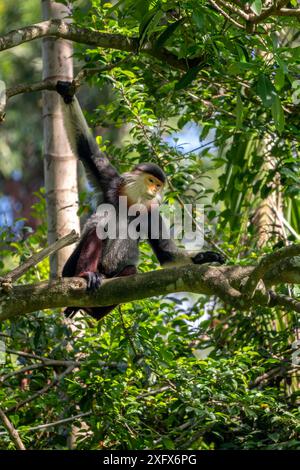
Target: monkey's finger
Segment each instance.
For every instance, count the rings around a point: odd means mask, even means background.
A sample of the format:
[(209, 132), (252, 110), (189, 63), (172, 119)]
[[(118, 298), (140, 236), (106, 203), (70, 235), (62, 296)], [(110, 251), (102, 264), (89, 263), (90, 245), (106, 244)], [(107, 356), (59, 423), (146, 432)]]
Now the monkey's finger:
[(85, 277), (86, 277), (87, 281), (87, 290), (94, 290), (99, 288), (101, 284), (101, 277), (97, 274), (99, 273), (92, 272), (88, 272)]
[(198, 253), (195, 257), (192, 258), (194, 264), (202, 264), (206, 263), (217, 262), (221, 264), (225, 264), (225, 258), (220, 254), (215, 252), (209, 251), (205, 252)]

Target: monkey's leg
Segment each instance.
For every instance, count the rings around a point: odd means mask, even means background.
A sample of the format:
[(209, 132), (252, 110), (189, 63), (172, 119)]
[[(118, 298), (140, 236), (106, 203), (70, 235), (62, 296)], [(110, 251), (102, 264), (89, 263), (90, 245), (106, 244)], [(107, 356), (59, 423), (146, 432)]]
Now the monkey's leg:
[[(91, 315), (91, 316), (97, 320), (99, 320), (105, 316), (117, 307), (117, 305), (112, 305), (110, 306), (96, 307), (86, 308), (85, 311)], [(136, 266), (130, 265), (125, 267), (122, 271), (115, 276), (113, 277), (123, 277), (131, 275), (136, 274), (137, 271)]]
[[(97, 237), (96, 229), (92, 229), (84, 235), (79, 244), (66, 263), (63, 269), (62, 277), (68, 277), (77, 276), (85, 278), (87, 281), (87, 290), (91, 290), (98, 289), (100, 286), (104, 276), (98, 272), (98, 267), (102, 253), (102, 240)], [(78, 310), (82, 309), (81, 307), (68, 307), (64, 312), (67, 317), (73, 317)], [(83, 308), (85, 311), (89, 310)]]

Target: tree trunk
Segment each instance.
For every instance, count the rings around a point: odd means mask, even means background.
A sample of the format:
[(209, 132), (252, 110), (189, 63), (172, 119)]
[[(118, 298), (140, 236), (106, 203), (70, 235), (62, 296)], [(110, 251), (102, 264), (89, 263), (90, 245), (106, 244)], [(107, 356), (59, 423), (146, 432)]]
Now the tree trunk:
[[(63, 118), (59, 95), (52, 91), (43, 91), (43, 98), (44, 158), (44, 166), (48, 224), (48, 244), (52, 243), (57, 239), (67, 234), (73, 229), (79, 232), (79, 220), (77, 215), (78, 205), (77, 172), (77, 160), (73, 154), (69, 144), (63, 124)], [(73, 77), (72, 42), (49, 37), (43, 39), (42, 49), (43, 53), (43, 79), (62, 80), (70, 81)], [(69, 13), (67, 7), (51, 0), (42, 0), (42, 7), (43, 19), (65, 18)], [(61, 274), (63, 266), (73, 249), (72, 245), (64, 248), (50, 258), (50, 264), (51, 278)]]

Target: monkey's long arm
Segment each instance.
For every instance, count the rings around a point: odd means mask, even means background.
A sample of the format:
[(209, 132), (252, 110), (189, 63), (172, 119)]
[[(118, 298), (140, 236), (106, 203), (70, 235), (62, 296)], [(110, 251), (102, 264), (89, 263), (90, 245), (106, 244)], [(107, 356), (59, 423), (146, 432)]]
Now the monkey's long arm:
[(68, 139), (73, 151), (83, 163), (85, 168), (88, 180), (96, 190), (99, 189), (105, 193), (111, 188), (111, 184), (113, 180), (119, 179), (120, 175), (117, 171), (111, 164), (107, 158), (100, 150), (88, 126), (77, 99), (72, 93), (72, 84), (69, 82), (57, 82), (57, 91), (63, 98), (64, 124), (66, 128)]
[[(148, 221), (148, 240), (160, 264), (164, 266), (169, 265), (180, 265), (193, 263), (196, 264), (201, 264), (215, 262), (222, 264), (226, 261), (221, 254), (212, 251), (200, 252), (195, 255), (183, 249), (179, 249), (172, 238), (164, 238), (164, 234), (167, 232), (164, 227), (164, 222), (160, 214), (153, 217), (153, 212), (150, 211)], [(154, 232), (155, 236), (152, 236)]]

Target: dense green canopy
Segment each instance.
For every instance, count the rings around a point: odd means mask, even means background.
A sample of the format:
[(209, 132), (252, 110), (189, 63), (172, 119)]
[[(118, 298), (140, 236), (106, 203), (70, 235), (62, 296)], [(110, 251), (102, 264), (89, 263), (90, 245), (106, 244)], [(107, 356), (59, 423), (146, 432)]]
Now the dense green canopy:
[[(260, 257), (300, 239), (299, 168), (300, 54), (298, 1), (190, 0), (122, 0), (110, 3), (98, 0), (73, 2), (73, 25), (60, 30), (58, 23), (52, 24), (52, 34), (72, 39), (75, 45), (76, 79), (80, 89), (79, 95), (89, 108), (88, 119), (92, 126), (100, 126), (104, 137), (96, 140), (122, 172), (136, 163), (149, 160), (161, 165), (168, 175), (169, 183), (165, 203), (205, 203), (206, 245), (216, 247), (227, 255), (227, 265), (254, 265)], [(66, 323), (59, 310), (40, 311), (0, 323), (0, 337), (7, 349), (0, 373), (0, 404), (28, 449), (64, 449), (73, 424), (77, 426), (75, 449), (299, 449), (298, 314), (289, 308), (259, 305), (246, 311), (214, 297), (190, 294), (170, 295), (122, 305), (98, 324), (86, 317), (77, 317), (72, 324)], [(34, 166), (42, 168), (39, 152), (42, 142), (39, 132), (39, 94), (28, 94), (18, 100), (8, 99), (4, 138), (0, 144), (0, 180), (7, 184), (16, 169), (20, 171), (20, 181), (29, 192), (33, 192), (24, 154), (24, 141)], [(46, 236), (43, 190), (33, 208), (38, 227), (29, 237), (27, 223), (22, 230), (2, 224), (0, 274), (5, 273), (43, 246)], [(27, 69), (40, 61), (37, 40), (4, 52), (0, 78), (5, 81), (11, 97), (15, 94), (17, 85), (41, 80)], [(11, 30), (39, 22), (38, 2), (30, 0), (30, 10), (24, 9), (11, 19), (12, 6), (0, 0), (0, 50), (5, 50), (15, 36), (3, 36)], [(44, 261), (20, 279), (23, 284), (48, 279), (48, 262)], [(141, 272), (157, 269), (156, 260), (145, 243), (142, 247)], [(277, 282), (276, 293), (290, 299), (299, 296), (299, 287)], [(15, 448), (10, 436), (0, 422), (0, 449)], [(81, 193), (82, 212), (90, 212), (91, 196), (88, 190)], [(28, 122), (23, 117), (28, 105), (31, 110)], [(47, 34), (37, 28), (34, 32), (37, 38)], [(86, 98), (92, 95), (92, 107)]]

